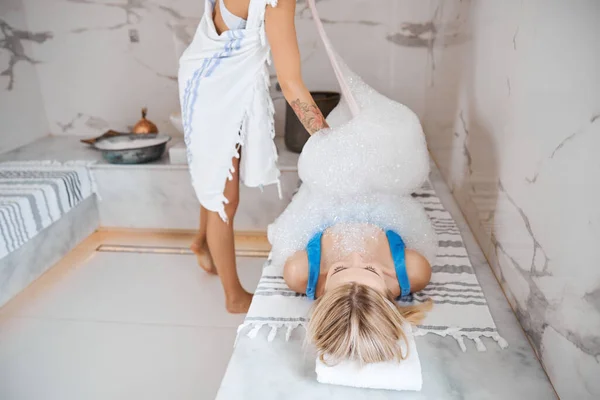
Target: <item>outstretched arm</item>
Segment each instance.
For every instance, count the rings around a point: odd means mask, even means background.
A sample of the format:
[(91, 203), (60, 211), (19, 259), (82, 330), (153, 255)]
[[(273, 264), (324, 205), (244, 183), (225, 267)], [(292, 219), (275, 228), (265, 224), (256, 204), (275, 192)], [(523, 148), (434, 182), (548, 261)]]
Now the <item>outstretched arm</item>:
[(286, 99), (307, 131), (312, 134), (328, 126), (323, 115), (315, 103), (310, 93), (304, 84), (301, 73), (301, 62), (295, 27), (295, 16), (296, 0), (279, 0), (277, 7), (267, 7), (265, 18), (265, 25), (267, 37), (270, 45), (278, 80)]

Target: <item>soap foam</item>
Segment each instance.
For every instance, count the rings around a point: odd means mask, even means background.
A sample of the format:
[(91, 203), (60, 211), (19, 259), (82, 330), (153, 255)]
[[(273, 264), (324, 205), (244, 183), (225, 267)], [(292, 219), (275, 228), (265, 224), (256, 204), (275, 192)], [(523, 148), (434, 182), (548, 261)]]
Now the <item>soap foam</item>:
[(361, 223), (349, 222), (344, 223), (339, 223), (327, 229), (326, 233), (332, 238), (332, 248), (328, 252), (337, 260), (342, 260), (349, 256), (353, 253), (357, 253), (363, 256), (369, 256), (368, 249), (381, 237), (382, 229), (374, 225)]
[[(371, 224), (386, 230), (391, 229), (401, 235), (408, 248), (416, 250), (433, 263), (437, 249), (437, 243), (432, 226), (421, 204), (410, 195), (424, 183), (429, 173), (429, 156), (423, 132), (417, 116), (408, 108), (383, 96), (367, 85), (339, 60), (346, 80), (360, 108), (360, 114), (351, 119), (349, 108), (344, 100), (332, 111), (327, 120), (331, 128), (322, 130), (311, 137), (305, 146), (299, 160), (298, 171), (303, 184), (288, 207), (268, 229), (268, 236), (272, 246), (272, 262), (276, 265), (281, 265), (296, 251), (304, 249), (312, 236), (318, 232), (341, 223), (358, 223)], [(348, 228), (348, 246), (354, 246), (364, 237), (370, 236), (367, 231), (360, 233)]]

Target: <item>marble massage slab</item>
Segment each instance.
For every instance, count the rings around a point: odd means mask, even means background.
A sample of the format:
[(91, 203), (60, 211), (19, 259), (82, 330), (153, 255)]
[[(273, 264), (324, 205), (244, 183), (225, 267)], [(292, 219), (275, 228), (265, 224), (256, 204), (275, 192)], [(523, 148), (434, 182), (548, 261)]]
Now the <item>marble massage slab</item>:
[(319, 384), (316, 379), (314, 349), (305, 344), (304, 329), (296, 329), (287, 342), (284, 334), (278, 334), (272, 342), (268, 341), (269, 329), (262, 329), (254, 339), (241, 335), (234, 350), (217, 396), (218, 400), (241, 399), (386, 399), (503, 399), (509, 398), (548, 399), (556, 398), (556, 394), (499, 286), (493, 274), (437, 168), (433, 166), (430, 178), (437, 195), (455, 220), (460, 231), (476, 275), (483, 289), (489, 308), (501, 334), (511, 346), (503, 350), (491, 340), (486, 340), (487, 352), (478, 352), (473, 342), (466, 341), (467, 351), (463, 352), (457, 342), (452, 338), (430, 334), (416, 338), (423, 374), (423, 388), (421, 392), (398, 392), (359, 389)]
[[(306, 342), (303, 329), (294, 329), (292, 323), (305, 324), (308, 313), (303, 302), (295, 302), (293, 306), (281, 307), (283, 297), (271, 292), (269, 297), (280, 299), (269, 304), (257, 293), (244, 324), (240, 327), (238, 340), (216, 399), (352, 399), (453, 399), (522, 398), (543, 399), (554, 398), (556, 394), (501, 291), (493, 275), (437, 169), (433, 166), (430, 181), (433, 187), (430, 196), (437, 194), (443, 207), (431, 211), (443, 215), (444, 223), (443, 230), (452, 230), (452, 247), (459, 245), (462, 257), (467, 257), (472, 267), (461, 261), (460, 268), (449, 265), (442, 268), (440, 275), (455, 275), (455, 280), (466, 273), (475, 275), (477, 279), (469, 281), (470, 288), (477, 288), (477, 300), (468, 300), (480, 307), (471, 309), (464, 301), (443, 299), (433, 296), (434, 303), (454, 304), (439, 316), (446, 328), (456, 328), (460, 331), (471, 331), (473, 327), (479, 334), (471, 335), (435, 331), (436, 326), (425, 326), (418, 328), (428, 335), (415, 337), (422, 364), (423, 388), (420, 392), (381, 391), (326, 385), (317, 382), (315, 370), (315, 349)], [(308, 0), (309, 7), (346, 102), (353, 125), (345, 135), (352, 135), (352, 129), (360, 130), (359, 105), (355, 94), (369, 98), (370, 93), (356, 76), (347, 79), (323, 28), (314, 0)], [(389, 129), (407, 129), (403, 138), (409, 139), (412, 125), (401, 126), (405, 120), (401, 119), (389, 124)], [(482, 336), (490, 336), (501, 346), (484, 345)], [(289, 320), (285, 334), (277, 332), (283, 320)], [(467, 314), (486, 311), (486, 302), (495, 321), (491, 321), (489, 312), (473, 316)], [(400, 115), (406, 111), (396, 107), (389, 110)], [(378, 107), (386, 105), (386, 101), (379, 99)], [(269, 289), (261, 278), (263, 291)], [(278, 274), (266, 277), (262, 278), (278, 279)], [(297, 308), (303, 308), (302, 313), (292, 313)], [(455, 233), (457, 226), (464, 239)], [(457, 273), (447, 274), (445, 267)], [(476, 281), (481, 284), (483, 296), (477, 285)], [(463, 336), (468, 336), (473, 341), (465, 341)], [(374, 168), (362, 164), (360, 168)], [(370, 190), (377, 188), (370, 182)], [(272, 329), (261, 329), (265, 324)], [(433, 281), (437, 279), (435, 267)], [(415, 300), (422, 300), (417, 293)], [(506, 341), (512, 346), (507, 350)], [(493, 334), (483, 335), (490, 330)], [(458, 295), (465, 298), (474, 296)]]

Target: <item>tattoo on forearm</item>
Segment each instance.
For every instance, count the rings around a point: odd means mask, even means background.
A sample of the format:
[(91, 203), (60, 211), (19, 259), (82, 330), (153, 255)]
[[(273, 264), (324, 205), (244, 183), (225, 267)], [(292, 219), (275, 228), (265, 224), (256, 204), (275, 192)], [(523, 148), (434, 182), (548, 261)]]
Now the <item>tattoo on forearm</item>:
[(311, 135), (316, 132), (328, 126), (323, 115), (316, 105), (309, 103), (300, 101), (300, 99), (296, 99), (290, 103), (291, 106), (294, 111), (303, 125)]

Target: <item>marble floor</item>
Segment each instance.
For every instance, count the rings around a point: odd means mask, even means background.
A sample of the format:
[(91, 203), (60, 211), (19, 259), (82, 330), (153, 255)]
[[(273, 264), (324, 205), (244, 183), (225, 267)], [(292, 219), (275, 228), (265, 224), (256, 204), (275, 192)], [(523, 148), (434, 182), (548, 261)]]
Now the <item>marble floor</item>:
[[(368, 391), (321, 385), (314, 380), (314, 358), (305, 354), (302, 337), (293, 337), (291, 342), (267, 344), (266, 340), (241, 338), (234, 352), (233, 346), (237, 327), (244, 318), (225, 313), (223, 295), (219, 280), (197, 267), (195, 257), (184, 250), (191, 240), (190, 233), (164, 232), (160, 234), (123, 231), (99, 231), (84, 241), (48, 272), (0, 310), (0, 400), (191, 399), (279, 399), (283, 398), (364, 399), (554, 399), (556, 395), (457, 206), (438, 172), (434, 170), (432, 180), (438, 194), (457, 222), (497, 325), (510, 346), (506, 351), (490, 345), (487, 353), (462, 352), (454, 342), (429, 335), (416, 341), (422, 358), (425, 386), (421, 393)], [(265, 257), (239, 257), (239, 270), (243, 284), (250, 291), (256, 287)], [(258, 234), (239, 234), (238, 250), (255, 256), (268, 254), (268, 244)]]
[[(0, 310), (0, 399), (7, 400), (182, 399), (214, 399), (232, 352), (237, 327), (244, 317), (225, 313), (223, 294), (218, 278), (207, 274), (198, 268), (194, 255), (95, 251), (98, 243), (116, 243), (106, 239), (107, 234), (101, 232), (74, 250), (60, 263)], [(238, 262), (242, 283), (250, 290), (256, 287), (264, 259), (239, 257)], [(148, 244), (148, 240), (132, 239), (122, 234), (118, 243), (132, 246)], [(154, 238), (167, 246), (177, 245), (182, 239), (168, 235)], [(107, 235), (114, 240), (120, 235)]]

